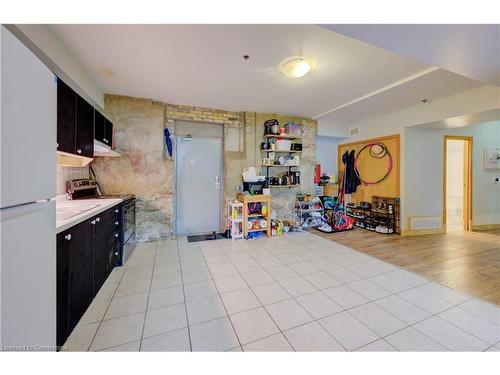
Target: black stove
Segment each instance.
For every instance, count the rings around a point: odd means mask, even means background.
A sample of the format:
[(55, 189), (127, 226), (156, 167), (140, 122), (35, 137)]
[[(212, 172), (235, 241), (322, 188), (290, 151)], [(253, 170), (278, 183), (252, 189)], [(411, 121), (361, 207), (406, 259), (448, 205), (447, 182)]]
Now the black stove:
[(120, 253), (117, 265), (120, 266), (124, 265), (128, 258), (131, 254), (135, 246), (135, 203), (136, 199), (135, 195), (131, 194), (105, 195), (100, 195), (97, 182), (93, 179), (75, 179), (66, 182), (66, 195), (68, 200), (95, 199), (122, 199), (123, 201), (120, 205), (119, 211), (120, 237)]

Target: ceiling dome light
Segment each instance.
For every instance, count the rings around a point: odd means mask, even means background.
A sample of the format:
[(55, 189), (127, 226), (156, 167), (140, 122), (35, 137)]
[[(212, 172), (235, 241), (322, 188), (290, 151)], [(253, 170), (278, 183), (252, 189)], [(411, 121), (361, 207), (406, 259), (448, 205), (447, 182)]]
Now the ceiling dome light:
[(282, 63), (281, 68), (281, 72), (285, 75), (290, 78), (300, 78), (306, 75), (311, 71), (313, 67), (313, 63), (312, 59), (305, 57), (294, 57), (288, 59)]

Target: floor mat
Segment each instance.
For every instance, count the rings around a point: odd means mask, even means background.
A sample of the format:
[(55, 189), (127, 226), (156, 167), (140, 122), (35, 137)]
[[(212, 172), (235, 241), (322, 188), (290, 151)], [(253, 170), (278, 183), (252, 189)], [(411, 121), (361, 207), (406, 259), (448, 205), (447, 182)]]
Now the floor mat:
[(220, 233), (216, 233), (215, 237), (213, 232), (208, 234), (195, 235), (191, 235), (187, 236), (187, 241), (190, 242), (196, 242), (212, 240), (219, 239), (227, 239), (224, 235)]

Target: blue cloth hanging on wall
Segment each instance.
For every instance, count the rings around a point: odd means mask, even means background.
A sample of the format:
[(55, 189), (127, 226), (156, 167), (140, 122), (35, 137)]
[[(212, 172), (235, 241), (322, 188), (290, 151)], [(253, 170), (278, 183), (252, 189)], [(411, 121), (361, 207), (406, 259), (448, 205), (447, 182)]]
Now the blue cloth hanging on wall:
[(172, 157), (172, 143), (169, 130), (167, 129), (169, 128), (164, 128), (164, 130), (165, 144), (168, 151), (169, 156)]

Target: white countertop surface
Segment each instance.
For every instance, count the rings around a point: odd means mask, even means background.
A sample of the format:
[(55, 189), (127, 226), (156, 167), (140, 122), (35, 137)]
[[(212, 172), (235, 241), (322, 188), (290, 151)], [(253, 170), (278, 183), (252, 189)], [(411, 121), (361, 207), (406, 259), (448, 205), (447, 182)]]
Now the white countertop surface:
[(56, 233), (59, 233), (94, 216), (122, 202), (122, 199), (93, 199), (71, 200), (67, 200), (65, 195), (60, 195), (56, 197)]

